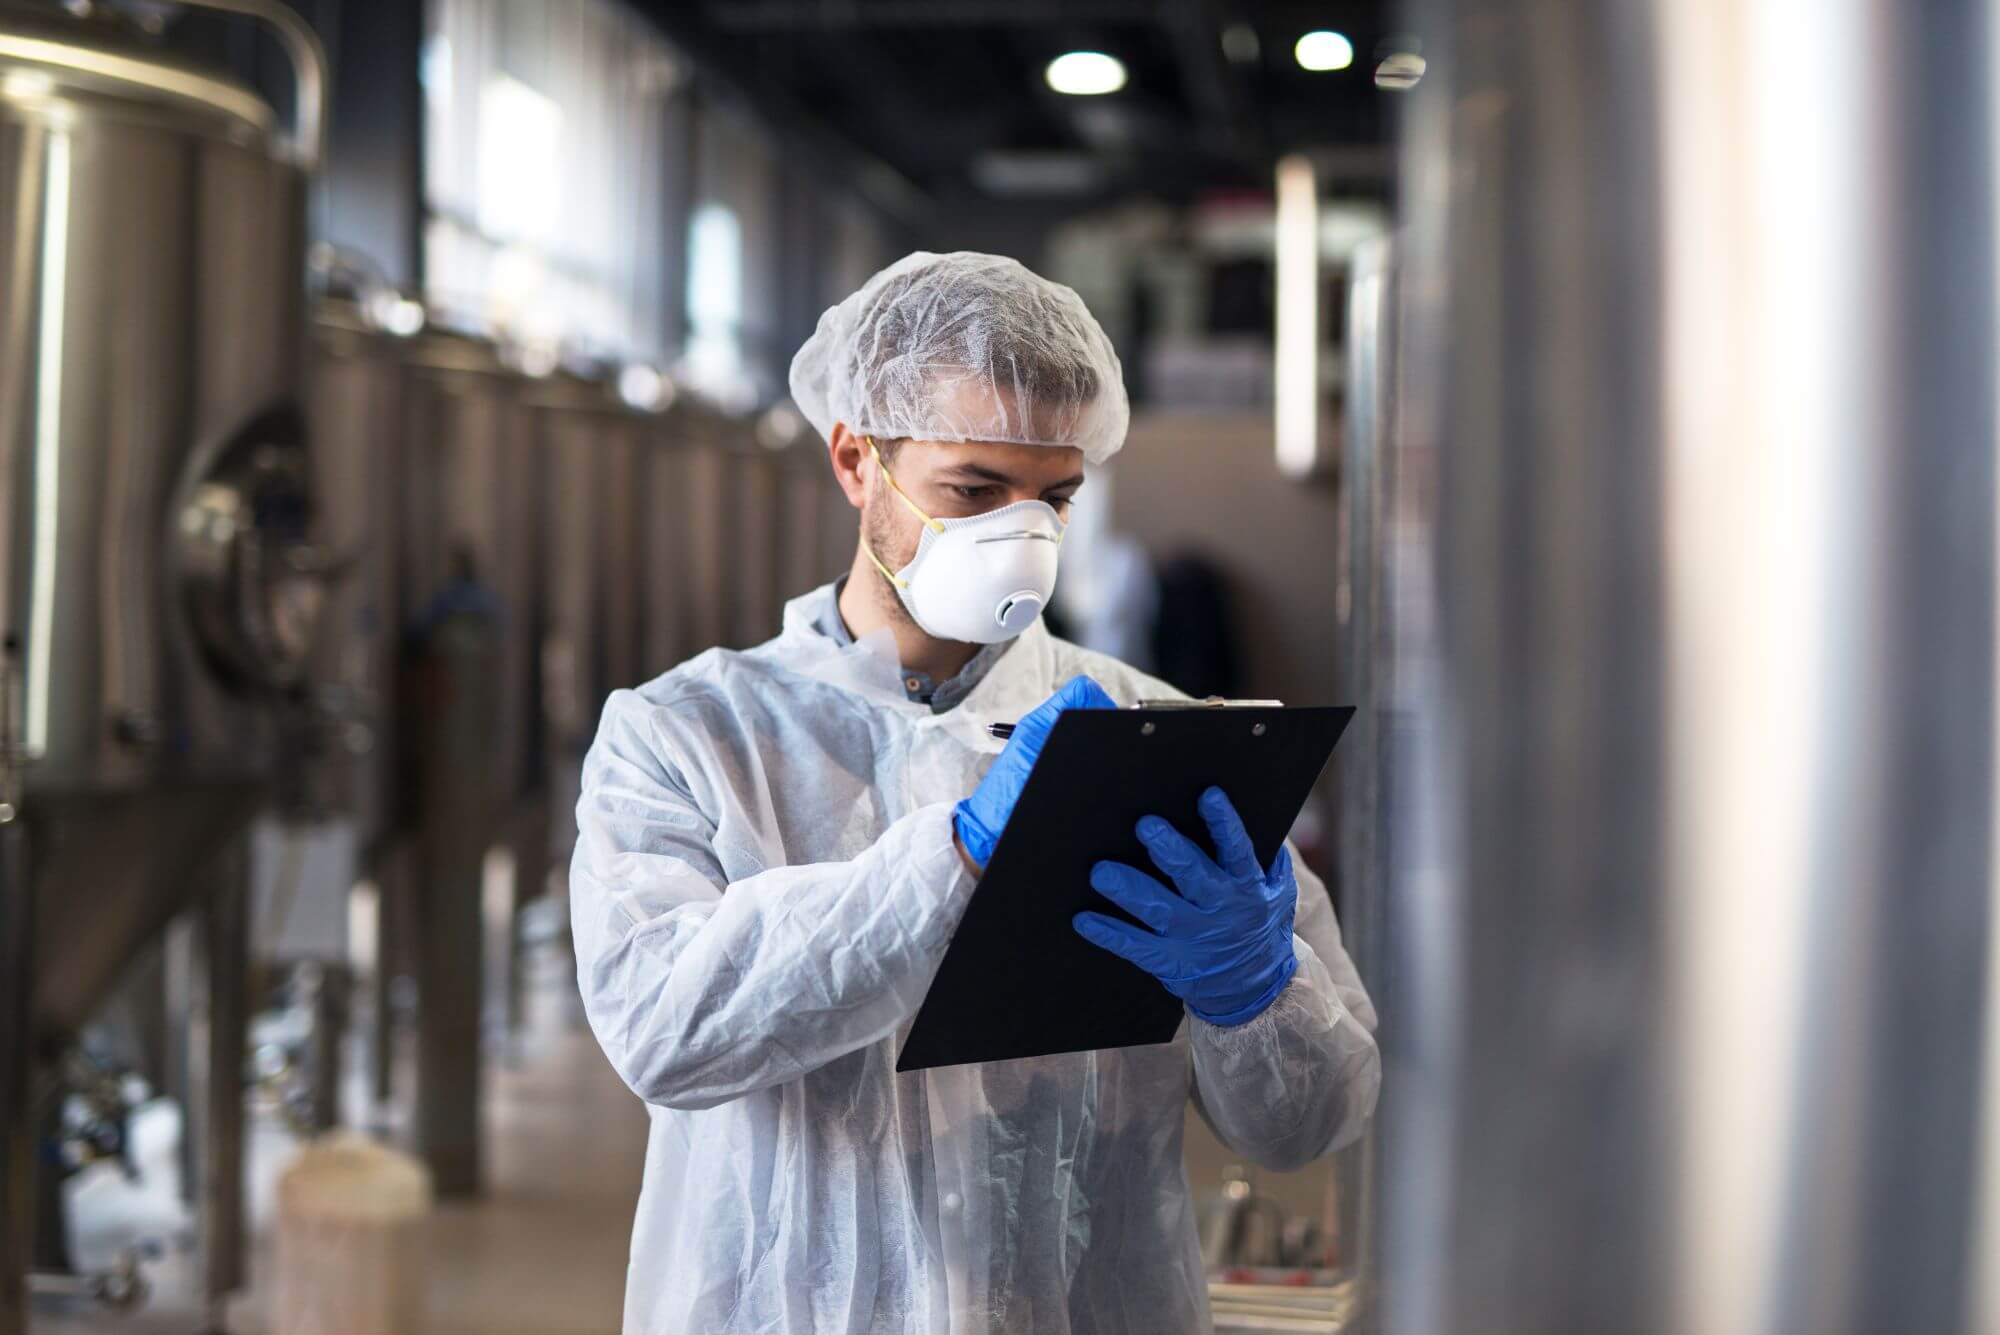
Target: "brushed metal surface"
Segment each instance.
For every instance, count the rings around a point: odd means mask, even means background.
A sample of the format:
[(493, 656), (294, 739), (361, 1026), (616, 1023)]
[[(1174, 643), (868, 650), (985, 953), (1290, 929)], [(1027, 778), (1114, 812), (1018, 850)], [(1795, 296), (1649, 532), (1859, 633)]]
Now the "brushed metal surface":
[(603, 642), (599, 543), (605, 454), (595, 447), (597, 426), (590, 417), (550, 415), (539, 431), (545, 479), (548, 590), (543, 647), (544, 715), (551, 761), (557, 763), (586, 747), (599, 704)]
[(29, 872), (37, 890), (35, 937), (35, 1029), (44, 1049), (81, 1025), (143, 944), (155, 937), (204, 887), (199, 873), (247, 824), (267, 794), (260, 781), (191, 782), (179, 785), (113, 793), (53, 795), (30, 807), (35, 838)]
[(1418, 703), (1393, 790), (1390, 968), (1383, 981), (1383, 1325), (1394, 1332), (1702, 1331), (1703, 1335), (1989, 1329), (1970, 1304), (2000, 1271), (1974, 1232), (1976, 1166), (2000, 1143), (2000, 1083), (1980, 1089), (1991, 1053), (1995, 782), (1995, 7), (1721, 0), (1594, 6), (1531, 0), (1425, 0), (1411, 15), (1429, 68), (1407, 104), (1404, 375), (1394, 447), (1395, 675)]
[[(195, 485), (246, 423), (297, 398), (302, 181), (293, 170), (241, 145), (76, 111), (72, 117), (0, 103), (0, 159), (12, 167), (7, 191), (16, 205), (0, 222), (0, 250), (36, 261), (8, 279), (7, 383), (16, 387), (0, 463), (6, 469), (8, 577), (0, 619), (24, 644), (27, 663), (23, 717), (28, 792), (129, 787), (192, 775), (254, 772), (268, 761), (271, 739), (265, 702), (224, 685), (208, 668), (180, 610), (173, 525)], [(135, 744), (113, 727), (120, 718), (143, 720), (153, 745)]]
[[(366, 722), (370, 746), (338, 784), (379, 861), (411, 816), (407, 766), (411, 724), (395, 685), (407, 635), (447, 583), (455, 553), (464, 552), (503, 607), (495, 728), (503, 783), (511, 799), (555, 809), (559, 854), (577, 767), (609, 691), (639, 684), (719, 639), (736, 619), (724, 581), (744, 547), (728, 470), (750, 430), (689, 395), (657, 414), (628, 410), (605, 383), (568, 374), (529, 376), (498, 345), (447, 331), (401, 339), (375, 329), (351, 303), (328, 299), (315, 311), (309, 418), (318, 545), (353, 557), (350, 576), (330, 589), (313, 679), (343, 696)], [(772, 511), (759, 521), (760, 541), (780, 545), (786, 515)], [(776, 627), (769, 595), (759, 602), (767, 636)], [(777, 547), (758, 558), (758, 568), (775, 570)]]
[(744, 649), (772, 637), (778, 630), (778, 541), (782, 516), (779, 511), (779, 467), (776, 460), (754, 443), (729, 453), (724, 497), (732, 587), (729, 644)]
[(602, 428), (597, 447), (603, 455), (598, 465), (598, 546), (604, 641), (596, 696), (589, 714), (593, 727), (604, 696), (613, 690), (633, 688), (642, 683), (643, 585), (648, 578), (642, 542), (644, 492), (640, 484), (645, 425), (633, 418)]
[(640, 534), (646, 573), (642, 589), (645, 611), (642, 676), (650, 679), (690, 656), (690, 592), (687, 587), (686, 453), (671, 447), (671, 436), (663, 432), (644, 453), (644, 517)]
[(38, 1130), (34, 1094), (37, 1073), (29, 1017), (32, 989), (33, 896), (26, 881), (25, 823), (17, 820), (0, 825), (0, 1330), (12, 1334), (26, 1329), (28, 1300), (26, 1277), (35, 1253), (35, 1189)]
[[(270, 115), (248, 92), (167, 64), (81, 48), (59, 59), (72, 26), (18, 24), (11, 10), (0, 30), (19, 40), (0, 51), (0, 309), (0, 628), (21, 645), (20, 780), (24, 817), (35, 827), (37, 1030), (74, 1025), (135, 948), (194, 893), (188, 863), (248, 815), (247, 793), (269, 777), (278, 741), (269, 695), (218, 671), (189, 614), (182, 515), (214, 468), (253, 444), (242, 433), (261, 417), (296, 406), (300, 387), (304, 178), (270, 135)], [(244, 596), (260, 587), (237, 569), (229, 587)], [(233, 518), (237, 536), (259, 530), (259, 516)], [(231, 543), (239, 563), (254, 544)]]
[(731, 610), (736, 584), (731, 567), (731, 542), (735, 534), (730, 521), (727, 454), (719, 435), (696, 442), (690, 449), (682, 472), (687, 495), (685, 560), (689, 593), (688, 646), (690, 653), (729, 642), (732, 621)]
[[(779, 533), (779, 570), (778, 607), (781, 613), (783, 603), (808, 591), (840, 574), (840, 567), (829, 563), (825, 555), (831, 539), (826, 530), (834, 516), (828, 499), (838, 492), (824, 451), (798, 449), (782, 461), (780, 470), (781, 508)], [(775, 623), (766, 634), (778, 633)]]
[(321, 317), (315, 320), (307, 406), (318, 540), (330, 550), (353, 559), (348, 575), (330, 585), (311, 677), (324, 690), (334, 692), (354, 732), (346, 749), (331, 752), (328, 800), (356, 820), (364, 863), (372, 868), (394, 836), (403, 775), (399, 750), (397, 680), (400, 634), (404, 616), (398, 578), (405, 539), (395, 499), (401, 493), (403, 371), (397, 342)]
[[(1356, 249), (1348, 275), (1346, 417), (1339, 474), (1344, 531), (1336, 560), (1334, 698), (1357, 709), (1333, 761), (1337, 791), (1337, 905), (1344, 941), (1365, 983), (1379, 991), (1392, 975), (1394, 907), (1389, 898), (1391, 807), (1388, 797), (1390, 739), (1397, 725), (1391, 670), (1389, 557), (1386, 525), (1394, 440), (1394, 394), (1397, 357), (1395, 244), (1385, 237)], [(1336, 1159), (1337, 1253), (1351, 1276), (1349, 1325), (1357, 1332), (1372, 1329), (1377, 1313), (1380, 1238), (1375, 1226), (1383, 1135), (1379, 1126)]]

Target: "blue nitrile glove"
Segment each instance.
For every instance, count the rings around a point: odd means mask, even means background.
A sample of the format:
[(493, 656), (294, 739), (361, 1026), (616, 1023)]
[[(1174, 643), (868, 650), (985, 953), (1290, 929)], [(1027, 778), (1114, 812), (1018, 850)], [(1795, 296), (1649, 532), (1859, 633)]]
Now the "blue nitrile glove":
[(1103, 914), (1083, 912), (1074, 918), (1075, 929), (1086, 939), (1152, 973), (1200, 1019), (1222, 1027), (1243, 1024), (1264, 1012), (1279, 995), (1298, 967), (1292, 938), (1298, 888), (1287, 849), (1281, 847), (1268, 872), (1259, 867), (1253, 845), (1232, 805), (1219, 788), (1210, 787), (1198, 801), (1218, 855), (1214, 860), (1166, 821), (1149, 815), (1138, 822), (1137, 833), (1157, 867), (1178, 886), (1178, 895), (1149, 874), (1117, 862), (1100, 862), (1092, 869), (1091, 887), (1144, 924), (1149, 931)]
[(1017, 722), (1007, 744), (974, 792), (956, 805), (953, 824), (959, 840), (972, 861), (982, 868), (987, 865), (1031, 770), (1059, 715), (1066, 709), (1115, 709), (1117, 704), (1091, 677), (1079, 675), (1066, 683), (1049, 698)]

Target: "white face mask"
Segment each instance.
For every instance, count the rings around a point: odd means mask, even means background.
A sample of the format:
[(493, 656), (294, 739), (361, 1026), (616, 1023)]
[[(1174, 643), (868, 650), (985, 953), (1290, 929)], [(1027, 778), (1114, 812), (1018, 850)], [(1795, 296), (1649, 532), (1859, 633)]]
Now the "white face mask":
[(900, 572), (891, 572), (863, 541), (863, 549), (892, 586), (921, 630), (938, 639), (987, 645), (1018, 636), (1039, 617), (1053, 591), (1064, 526), (1053, 506), (1039, 500), (1020, 501), (973, 517), (933, 519), (904, 493), (887, 470), (871, 437), (868, 442), (885, 481), (925, 525), (916, 554)]

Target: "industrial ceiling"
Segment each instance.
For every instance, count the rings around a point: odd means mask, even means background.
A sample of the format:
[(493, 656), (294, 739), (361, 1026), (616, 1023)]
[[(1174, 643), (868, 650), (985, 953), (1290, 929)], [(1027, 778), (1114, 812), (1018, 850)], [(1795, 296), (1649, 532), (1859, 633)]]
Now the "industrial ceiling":
[[(917, 203), (958, 209), (981, 201), (1129, 196), (1187, 199), (1234, 188), (1267, 189), (1277, 155), (1311, 150), (1331, 188), (1359, 194), (1387, 192), (1389, 128), (1399, 93), (1378, 88), (1373, 72), (1384, 55), (1407, 48), (1380, 0), (1256, 3), (1240, 0), (643, 0), (642, 6), (702, 71), (757, 105), (763, 115), (867, 166)], [(1043, 74), (1052, 58), (1075, 49), (1113, 54), (1130, 73), (1124, 88), (1108, 96), (1066, 96), (1051, 90)], [(1340, 31), (1353, 42), (1354, 64), (1338, 71), (1307, 72), (1293, 55), (1302, 33), (1322, 29)]]

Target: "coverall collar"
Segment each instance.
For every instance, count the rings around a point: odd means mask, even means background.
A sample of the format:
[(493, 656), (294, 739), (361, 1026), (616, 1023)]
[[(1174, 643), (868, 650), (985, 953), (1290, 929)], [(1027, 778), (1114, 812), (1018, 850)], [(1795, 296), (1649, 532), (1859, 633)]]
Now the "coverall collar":
[[(1017, 641), (1018, 637), (982, 647), (959, 672), (942, 683), (937, 683), (927, 674), (905, 667), (901, 669), (903, 688), (911, 701), (929, 706), (933, 713), (943, 713), (961, 704), (999, 660)], [(831, 584), (816, 590), (801, 599), (811, 627), (844, 648), (856, 643), (839, 612), (838, 599), (850, 575), (843, 574)]]

